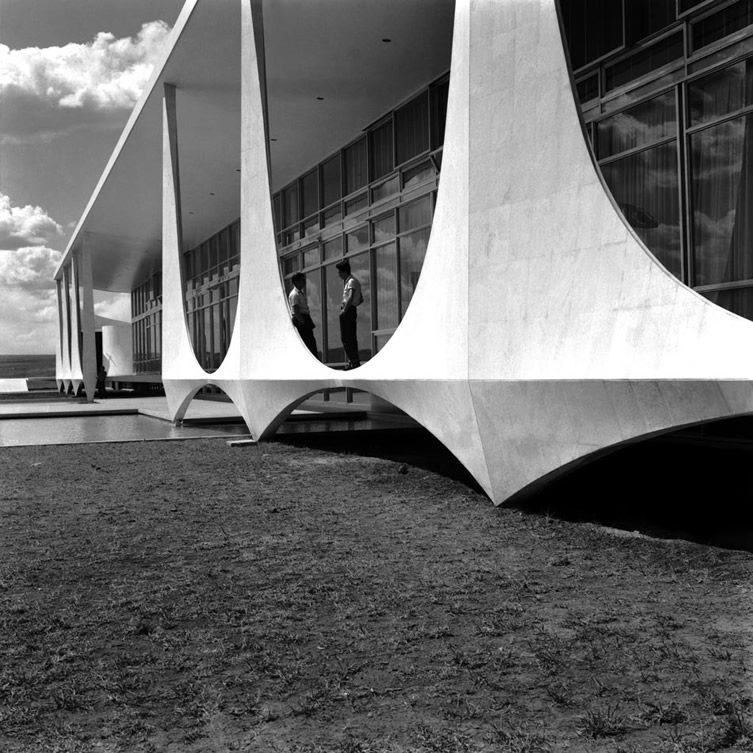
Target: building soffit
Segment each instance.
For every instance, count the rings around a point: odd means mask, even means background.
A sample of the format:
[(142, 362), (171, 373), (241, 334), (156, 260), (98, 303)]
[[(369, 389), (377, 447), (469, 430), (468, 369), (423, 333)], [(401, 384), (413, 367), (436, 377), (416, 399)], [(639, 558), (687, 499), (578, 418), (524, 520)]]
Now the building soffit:
[[(129, 120), (66, 250), (66, 258), (85, 242), (91, 247), (95, 289), (127, 292), (161, 266), (162, 138), (161, 101), (164, 82), (177, 87), (177, 115), (185, 248), (191, 248), (240, 216), (240, 0), (188, 0), (175, 26), (170, 47)], [(276, 190), (360, 134), (365, 127), (405, 98), (449, 69), (454, 0), (263, 0), (264, 29), (269, 115), (272, 190)]]

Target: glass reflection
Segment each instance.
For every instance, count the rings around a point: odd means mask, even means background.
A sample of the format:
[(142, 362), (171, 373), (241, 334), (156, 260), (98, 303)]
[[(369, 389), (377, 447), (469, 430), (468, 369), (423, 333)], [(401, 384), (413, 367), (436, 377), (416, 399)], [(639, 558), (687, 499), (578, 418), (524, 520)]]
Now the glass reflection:
[[(352, 273), (361, 283), (363, 302), (357, 309), (357, 336), (360, 360), (365, 361), (371, 357), (371, 333), (372, 329), (371, 318), (371, 285), (370, 262), (370, 253), (366, 252), (349, 258)], [(342, 294), (343, 284), (340, 280), (340, 290)]]
[(695, 283), (699, 285), (749, 279), (753, 278), (753, 256), (750, 252), (753, 239), (753, 213), (749, 210), (753, 195), (753, 115), (723, 123), (695, 134), (691, 138), (692, 193), (693, 197), (693, 252)]
[(375, 287), (376, 303), (376, 316), (375, 329), (382, 330), (396, 328), (398, 323), (397, 264), (397, 251), (395, 243), (391, 243), (375, 250), (376, 283)]
[(675, 136), (677, 131), (677, 122), (674, 92), (669, 92), (602, 121), (598, 125), (598, 138), (599, 156), (603, 158), (642, 146), (646, 146), (666, 138)]
[(753, 103), (753, 78), (750, 74), (751, 61), (744, 61), (692, 83), (688, 87), (688, 95), (691, 123), (695, 125), (711, 121), (728, 113), (734, 112)]
[(753, 319), (753, 288), (739, 288), (727, 290), (703, 292), (703, 295), (716, 304), (734, 313), (749, 319)]
[(430, 234), (430, 227), (404, 236), (400, 238), (400, 271), (401, 293), (401, 317), (405, 314), (418, 282)]
[(681, 275), (681, 248), (679, 188), (676, 145), (674, 141), (609, 163), (602, 166), (604, 177), (627, 220), (641, 239), (665, 267), (677, 276)]
[(326, 351), (326, 361), (332, 363), (340, 363), (345, 361), (345, 356), (340, 337), (339, 320), (339, 310), (342, 299), (343, 283), (334, 264), (330, 264), (325, 267), (327, 330), (326, 347), (324, 342), (322, 346)]

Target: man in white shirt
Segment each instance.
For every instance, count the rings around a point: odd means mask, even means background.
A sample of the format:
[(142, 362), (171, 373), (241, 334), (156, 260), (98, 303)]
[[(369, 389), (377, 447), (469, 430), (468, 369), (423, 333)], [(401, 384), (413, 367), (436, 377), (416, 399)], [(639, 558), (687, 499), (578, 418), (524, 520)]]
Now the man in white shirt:
[(363, 296), (360, 282), (351, 273), (350, 264), (346, 259), (335, 265), (343, 282), (343, 294), (339, 318), (342, 341), (347, 361), (346, 370), (354, 369), (360, 366), (360, 359), (357, 341), (357, 306), (363, 302)]
[(305, 291), (306, 281), (305, 275), (300, 271), (292, 276), (293, 287), (288, 296), (288, 300), (292, 321), (303, 341), (313, 355), (318, 358), (318, 349), (313, 333), (315, 326), (310, 314)]

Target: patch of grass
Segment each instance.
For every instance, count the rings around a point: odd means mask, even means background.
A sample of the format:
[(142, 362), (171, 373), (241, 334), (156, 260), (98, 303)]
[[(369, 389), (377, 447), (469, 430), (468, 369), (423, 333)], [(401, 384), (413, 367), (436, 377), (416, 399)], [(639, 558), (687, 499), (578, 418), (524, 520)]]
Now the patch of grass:
[(603, 708), (589, 710), (581, 720), (578, 730), (581, 735), (588, 738), (595, 739), (619, 736), (627, 731), (629, 727), (627, 717), (620, 711), (619, 704), (608, 705)]

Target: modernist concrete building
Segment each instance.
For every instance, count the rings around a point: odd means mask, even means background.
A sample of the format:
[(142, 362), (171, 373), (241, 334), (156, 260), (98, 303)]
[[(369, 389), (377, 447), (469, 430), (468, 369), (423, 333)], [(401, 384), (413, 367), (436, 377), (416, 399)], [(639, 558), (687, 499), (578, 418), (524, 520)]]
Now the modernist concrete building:
[[(560, 470), (624, 443), (691, 424), (753, 412), (753, 282), (753, 27), (752, 0), (533, 0), (186, 0), (164, 59), (136, 107), (70, 242), (57, 274), (60, 314), (59, 387), (93, 393), (98, 363), (92, 289), (132, 293), (131, 326), (103, 326), (101, 350), (111, 379), (162, 382), (174, 418), (180, 419), (198, 390), (215, 384), (233, 400), (256, 439), (269, 435), (299, 402), (318, 391), (348, 387), (368, 392), (402, 409), (445, 443), (497, 504)], [(362, 367), (344, 372), (337, 313), (342, 287), (333, 265), (348, 257), (366, 297), (357, 314)], [(290, 322), (285, 292), (297, 270), (304, 270), (322, 360), (312, 357)]]

